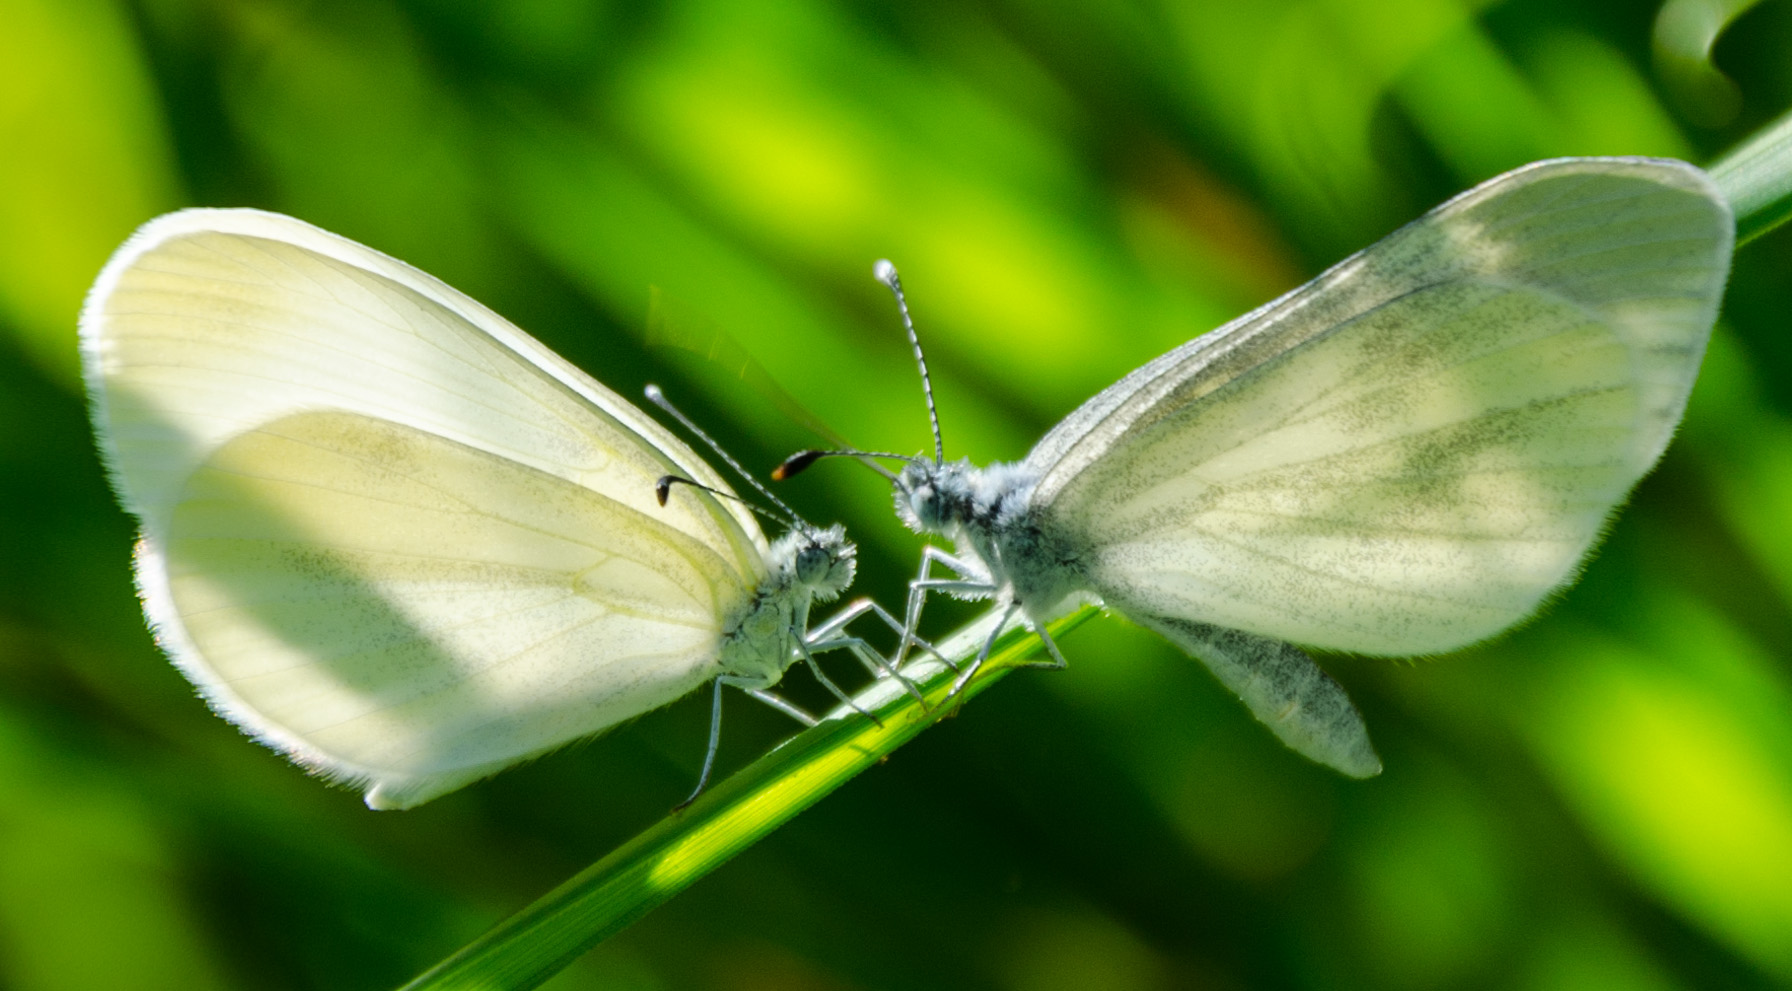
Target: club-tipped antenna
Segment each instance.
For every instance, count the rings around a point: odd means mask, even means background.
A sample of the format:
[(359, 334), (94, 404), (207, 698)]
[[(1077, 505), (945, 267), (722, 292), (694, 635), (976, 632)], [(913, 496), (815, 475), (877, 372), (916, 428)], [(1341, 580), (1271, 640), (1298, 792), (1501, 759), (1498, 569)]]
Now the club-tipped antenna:
[(886, 259), (879, 259), (874, 266), (874, 276), (889, 288), (896, 300), (921, 375), (935, 446), (935, 465), (943, 465), (943, 441), (927, 364), (908, 308), (898, 272), (893, 263)]
[(716, 497), (729, 499), (738, 503), (750, 511), (769, 519), (793, 528), (803, 526), (800, 520), (785, 517), (750, 502), (736, 494), (708, 486), (686, 477), (675, 475), (664, 475), (655, 482), (655, 493), (657, 501), (662, 507), (667, 504), (672, 486), (676, 484), (683, 484), (710, 493)]
[[(791, 526), (810, 529), (796, 512), (749, 473), (710, 436), (671, 403), (656, 384), (648, 384), (645, 389), (646, 397), (676, 419), (692, 434), (701, 440), (738, 475), (787, 515)], [(698, 486), (712, 492), (717, 491), (706, 486)]]
[(820, 459), (831, 457), (855, 457), (891, 482), (900, 484), (898, 475), (872, 459), (887, 458), (914, 464), (920, 458), (888, 452), (870, 452), (848, 449), (837, 450), (809, 449), (793, 453), (771, 471), (770, 476), (774, 481), (783, 481), (800, 473)]

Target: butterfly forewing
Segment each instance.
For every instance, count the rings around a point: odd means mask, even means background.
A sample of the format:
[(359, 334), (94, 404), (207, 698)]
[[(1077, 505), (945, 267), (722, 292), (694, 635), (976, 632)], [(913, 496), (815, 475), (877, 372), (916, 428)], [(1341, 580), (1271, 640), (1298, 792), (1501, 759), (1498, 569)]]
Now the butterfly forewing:
[[(89, 380), (102, 384), (94, 416), (123, 495), (155, 539), (187, 475), (219, 442), (294, 411), (331, 407), (414, 426), (563, 477), (643, 510), (654, 509), (652, 483), (663, 474), (680, 473), (726, 491), (725, 482), (668, 432), (481, 305), (408, 265), (294, 219), (255, 211), (192, 210), (148, 224), (103, 272), (82, 319)], [(732, 555), (743, 569), (755, 568), (765, 542), (747, 511), (706, 498), (677, 501), (661, 517)]]
[(1323, 647), (1392, 654), (1443, 651), (1490, 635), (1526, 616), (1548, 592), (1569, 577), (1611, 511), (1660, 454), (1682, 412), (1721, 293), (1732, 241), (1729, 212), (1699, 173), (1682, 165), (1635, 160), (1582, 160), (1531, 166), (1469, 192), (1277, 302), (1151, 363), (1086, 404), (1043, 440), (1027, 461), (1042, 472), (1031, 501), (1109, 605), (1137, 615), (1197, 620)]

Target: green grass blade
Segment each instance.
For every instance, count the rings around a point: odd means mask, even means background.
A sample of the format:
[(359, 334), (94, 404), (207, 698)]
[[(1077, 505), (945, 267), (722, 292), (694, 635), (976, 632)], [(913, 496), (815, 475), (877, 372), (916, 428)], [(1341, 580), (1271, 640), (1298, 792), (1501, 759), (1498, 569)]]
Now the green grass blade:
[[(1039, 640), (1029, 632), (1013, 628), (1002, 636), (984, 669), (952, 705), (941, 705), (954, 673), (932, 657), (906, 666), (905, 673), (920, 685), (929, 702), (927, 709), (886, 678), (865, 689), (855, 700), (882, 720), (881, 728), (843, 706), (752, 765), (722, 781), (688, 808), (670, 815), (405, 986), (404, 991), (455, 989), (506, 991), (536, 987), (599, 942), (637, 920), (986, 689), (1035, 655)], [(942, 653), (959, 661), (975, 655), (994, 623), (988, 615), (939, 644)], [(1099, 612), (1089, 607), (1050, 625), (1055, 635), (1066, 633)]]
[(1709, 167), (1712, 178), (1732, 204), (1737, 223), (1737, 245), (1742, 245), (1772, 230), (1792, 217), (1792, 113), (1788, 113)]

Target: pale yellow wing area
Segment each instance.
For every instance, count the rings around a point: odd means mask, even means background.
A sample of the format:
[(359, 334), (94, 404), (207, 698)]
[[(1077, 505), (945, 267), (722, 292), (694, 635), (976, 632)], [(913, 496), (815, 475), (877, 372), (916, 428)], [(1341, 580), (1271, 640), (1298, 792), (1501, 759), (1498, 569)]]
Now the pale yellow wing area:
[(729, 487), (683, 443), (621, 398), (479, 303), (409, 265), (293, 218), (252, 210), (187, 210), (152, 220), (119, 250), (98, 279), (81, 317), (82, 344), (97, 433), (124, 502), (140, 519), (151, 543), (161, 538), (189, 474), (228, 438), (295, 412), (338, 409), (408, 425), (567, 479), (661, 519), (716, 549), (744, 574), (760, 575), (765, 540), (747, 510), (694, 491), (661, 510), (654, 502), (653, 484), (662, 474), (680, 473), (726, 492)]
[(1492, 635), (1526, 616), (1574, 571), (1612, 510), (1657, 459), (1677, 425), (1704, 350), (1728, 269), (1733, 227), (1728, 208), (1699, 171), (1678, 163), (1582, 159), (1529, 166), (1472, 190), (1273, 304), (1147, 365), (1073, 414), (1028, 456), (1043, 476), (1033, 496), (1047, 531), (1076, 556), (1107, 603), (1137, 615), (1197, 621), (1328, 648), (1397, 655), (1443, 651)]
[(239, 435), (215, 449), (183, 484), (162, 545), (145, 542), (140, 577), (166, 647), (221, 713), (325, 776), (365, 786), (374, 807), (408, 807), (677, 698), (716, 675), (723, 613), (744, 603), (751, 591), (713, 550), (657, 518), (558, 477), (411, 427), (352, 413), (314, 413), (290, 416)]

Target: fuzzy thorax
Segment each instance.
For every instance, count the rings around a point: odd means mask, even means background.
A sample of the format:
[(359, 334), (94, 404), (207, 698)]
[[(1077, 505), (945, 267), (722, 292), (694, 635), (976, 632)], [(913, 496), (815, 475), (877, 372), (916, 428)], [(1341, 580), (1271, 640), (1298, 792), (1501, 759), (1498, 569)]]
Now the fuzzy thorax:
[(895, 499), (898, 518), (917, 532), (938, 534), (953, 540), (959, 561), (979, 571), (994, 588), (997, 601), (1020, 603), (1029, 621), (1038, 622), (1059, 614), (1069, 599), (1084, 590), (1086, 583), (1074, 555), (1042, 528), (1030, 503), (1038, 472), (1023, 463), (996, 463), (980, 469), (965, 459), (939, 464), (919, 458), (905, 467), (899, 477)]
[(846, 539), (843, 527), (836, 525), (825, 529), (795, 528), (774, 541), (766, 555), (767, 573), (741, 616), (726, 626), (719, 660), (723, 673), (749, 681), (744, 687), (767, 687), (776, 683), (796, 657), (797, 639), (804, 635), (812, 602), (834, 600), (851, 584), (856, 570), (856, 546)]

